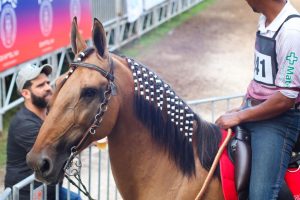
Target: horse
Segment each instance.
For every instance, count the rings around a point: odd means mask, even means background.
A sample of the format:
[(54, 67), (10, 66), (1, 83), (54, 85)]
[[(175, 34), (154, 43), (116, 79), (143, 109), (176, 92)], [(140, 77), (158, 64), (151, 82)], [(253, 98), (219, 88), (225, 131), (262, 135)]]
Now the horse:
[[(117, 55), (108, 51), (105, 31), (100, 21), (94, 18), (92, 33), (93, 47), (88, 47), (79, 32), (76, 18), (72, 20), (71, 37), (71, 44), (75, 57), (74, 62), (70, 64), (70, 71), (56, 81), (57, 88), (49, 105), (49, 112), (43, 124), (33, 147), (27, 156), (27, 163), (34, 171), (37, 179), (48, 184), (60, 182), (64, 176), (66, 168), (74, 156), (90, 145), (94, 141), (107, 137), (112, 171), (117, 187), (123, 199), (134, 200), (164, 200), (168, 199), (177, 200), (195, 199), (202, 186), (218, 150), (221, 139), (221, 132), (217, 126), (202, 119), (181, 99), (169, 85), (147, 67), (129, 58)], [(222, 187), (218, 172), (216, 172), (205, 193), (205, 199), (212, 200), (223, 200)]]

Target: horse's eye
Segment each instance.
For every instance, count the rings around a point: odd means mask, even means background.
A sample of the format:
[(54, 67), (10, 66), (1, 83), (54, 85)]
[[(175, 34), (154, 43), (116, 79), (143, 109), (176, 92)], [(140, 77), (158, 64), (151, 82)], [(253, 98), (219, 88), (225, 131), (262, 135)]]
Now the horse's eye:
[(93, 88), (86, 88), (82, 90), (81, 97), (91, 98), (96, 96), (97, 92), (97, 89)]

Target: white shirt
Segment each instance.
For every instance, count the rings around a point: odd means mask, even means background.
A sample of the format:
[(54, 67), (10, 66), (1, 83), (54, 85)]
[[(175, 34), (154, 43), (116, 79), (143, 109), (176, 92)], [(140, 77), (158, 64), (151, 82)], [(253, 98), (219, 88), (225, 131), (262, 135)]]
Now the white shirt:
[[(259, 99), (266, 99), (274, 93), (280, 91), (284, 95), (290, 98), (298, 98), (297, 102), (300, 101), (299, 95), (299, 91), (288, 89), (283, 88), (296, 88), (300, 89), (300, 18), (292, 18), (283, 25), (276, 38), (276, 49), (278, 68), (278, 72), (276, 76), (275, 85), (279, 87), (276, 91), (274, 88), (270, 88), (270, 90), (266, 87), (254, 81), (251, 82), (248, 88), (248, 95), (254, 98)], [(288, 2), (273, 21), (266, 28), (266, 17), (263, 15), (261, 15), (259, 20), (258, 29), (261, 35), (267, 37), (272, 38), (281, 25), (286, 19), (289, 15), (295, 14), (300, 15), (294, 7)], [(256, 94), (256, 91), (260, 91)]]

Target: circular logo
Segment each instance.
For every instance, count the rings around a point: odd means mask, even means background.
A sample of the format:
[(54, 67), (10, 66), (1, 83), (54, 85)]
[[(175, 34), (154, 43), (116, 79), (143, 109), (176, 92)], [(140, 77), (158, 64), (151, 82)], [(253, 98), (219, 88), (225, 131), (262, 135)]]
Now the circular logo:
[(40, 28), (43, 35), (44, 36), (46, 37), (49, 36), (52, 30), (53, 22), (53, 11), (52, 6), (50, 2), (46, 0), (47, 1), (42, 1), (40, 8), (39, 16), (40, 24)]
[(12, 4), (9, 4), (5, 5), (1, 13), (0, 20), (0, 31), (1, 39), (2, 43), (5, 48), (10, 48), (14, 45), (16, 37), (17, 29), (16, 14), (14, 10), (11, 5)]
[(78, 24), (80, 23), (81, 13), (81, 7), (80, 0), (71, 0), (70, 3), (70, 17), (72, 22), (74, 16), (75, 17), (76, 15)]

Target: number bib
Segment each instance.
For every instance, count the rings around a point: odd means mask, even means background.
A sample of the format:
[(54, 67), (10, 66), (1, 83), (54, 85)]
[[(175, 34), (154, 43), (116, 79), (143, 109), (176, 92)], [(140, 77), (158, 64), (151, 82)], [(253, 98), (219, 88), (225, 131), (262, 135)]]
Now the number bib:
[(278, 66), (276, 58), (276, 43), (275, 39), (262, 36), (258, 33), (257, 34), (255, 48), (256, 49), (255, 53), (254, 68), (254, 80), (257, 82), (268, 85), (274, 86), (275, 84), (276, 75), (278, 71)]
[(276, 52), (276, 37), (278, 34), (284, 23), (290, 19), (296, 17), (300, 17), (299, 15), (291, 15), (286, 18), (286, 19), (281, 25), (275, 33), (273, 37), (271, 38), (260, 35), (260, 34), (259, 30), (256, 35), (255, 51), (254, 70), (254, 80), (259, 83), (271, 86), (275, 86), (275, 81), (278, 70), (278, 66)]

